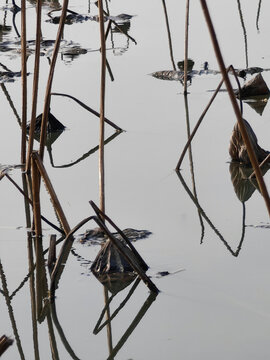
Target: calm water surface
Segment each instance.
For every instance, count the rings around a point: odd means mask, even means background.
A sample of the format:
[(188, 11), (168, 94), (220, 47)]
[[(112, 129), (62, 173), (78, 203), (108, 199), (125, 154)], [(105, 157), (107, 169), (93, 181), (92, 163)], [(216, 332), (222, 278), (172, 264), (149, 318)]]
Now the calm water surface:
[[(256, 189), (243, 204), (236, 195), (231, 179), (228, 146), (235, 119), (226, 91), (220, 93), (204, 120), (192, 144), (192, 154), (186, 154), (179, 178), (174, 170), (187, 138), (186, 111), (192, 129), (220, 80), (220, 74), (194, 76), (185, 105), (181, 82), (156, 79), (148, 74), (158, 71), (173, 70), (173, 64), (184, 59), (185, 1), (166, 0), (172, 46), (172, 59), (169, 47), (163, 1), (110, 0), (108, 6), (112, 16), (124, 13), (136, 15), (130, 22), (129, 34), (136, 42), (117, 32), (108, 34), (107, 55), (114, 77), (113, 83), (107, 73), (106, 90), (106, 116), (125, 130), (105, 146), (106, 211), (120, 228), (149, 229), (153, 235), (134, 244), (150, 267), (149, 274), (161, 292), (152, 303), (146, 285), (140, 283), (127, 303), (113, 320), (111, 326), (113, 348), (120, 349), (114, 359), (125, 360), (163, 360), (266, 359), (270, 357), (269, 217), (262, 197)], [(59, 359), (108, 359), (110, 352), (106, 327), (94, 336), (93, 331), (104, 306), (104, 288), (90, 272), (90, 265), (99, 250), (99, 246), (86, 246), (76, 240), (56, 294), (56, 313), (65, 338), (54, 320), (51, 329), (46, 321), (38, 325), (38, 355), (34, 351), (29, 281), (23, 282), (28, 273), (27, 233), (23, 197), (5, 177), (0, 184), (1, 207), (0, 230), (1, 290), (6, 279), (9, 296), (22, 285), (10, 301), (0, 294), (0, 335), (5, 334), (16, 340), (11, 348), (3, 355), (3, 359), (53, 359), (50, 348), (50, 336), (55, 335)], [(52, 96), (51, 111), (67, 128), (45, 153), (45, 165), (71, 227), (93, 213), (88, 200), (98, 201), (98, 151), (86, 156), (98, 143), (98, 119), (68, 98)], [(233, 64), (237, 68), (258, 67), (270, 69), (269, 20), (270, 3), (261, 0), (261, 12), (256, 26), (259, 1), (210, 1), (209, 5), (226, 64)], [(93, 20), (65, 26), (64, 39), (77, 43), (88, 52), (77, 57), (59, 56), (52, 91), (74, 96), (98, 111), (100, 71), (99, 24)], [(20, 128), (16, 114), (21, 115), (21, 80), (1, 85), (0, 166), (18, 164), (20, 160)], [(199, 2), (191, 2), (190, 14), (189, 57), (195, 62), (194, 69), (199, 71), (207, 60), (210, 70), (219, 70)], [(267, 103), (261, 115), (245, 102), (244, 116), (252, 126), (262, 147), (269, 149), (270, 111)], [(0, 24), (11, 27), (1, 34), (1, 42), (17, 40), (10, 11), (0, 10)], [(38, 108), (38, 113), (42, 112), (49, 63), (46, 56), (42, 56)], [(96, 4), (80, 0), (70, 2), (69, 8), (81, 14), (98, 15)], [(0, 63), (13, 71), (20, 71), (20, 57), (15, 53), (1, 51)], [(46, 40), (55, 38), (57, 25), (46, 22), (52, 3), (43, 6), (43, 35)], [(34, 3), (27, 2), (27, 33), (29, 40), (34, 39), (35, 17)], [(55, 215), (46, 191), (41, 187), (42, 213), (56, 223)], [(187, 189), (194, 194), (194, 182), (198, 200), (209, 221), (200, 220), (197, 209)], [(111, 304), (111, 314), (119, 306), (133, 285), (116, 295)], [(34, 54), (28, 57), (28, 89), (31, 94), (33, 74)], [(56, 232), (44, 223), (44, 249), (48, 247), (50, 235)], [(21, 186), (21, 171), (15, 168), (9, 175)], [(159, 271), (174, 272), (184, 270), (162, 278), (155, 277)], [(88, 223), (76, 233), (77, 237), (87, 229), (94, 227), (94, 223)], [(263, 77), (270, 87), (270, 72), (264, 70)], [(20, 12), (14, 20), (20, 32)], [(107, 125), (106, 138), (115, 132)], [(28, 116), (31, 112), (31, 98), (29, 94)], [(264, 177), (266, 184), (270, 183), (269, 172)]]

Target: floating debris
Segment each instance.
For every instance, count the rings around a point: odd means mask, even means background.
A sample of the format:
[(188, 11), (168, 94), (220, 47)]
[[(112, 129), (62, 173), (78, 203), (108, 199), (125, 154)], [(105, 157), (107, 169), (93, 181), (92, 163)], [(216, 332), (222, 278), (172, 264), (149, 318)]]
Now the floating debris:
[[(107, 239), (106, 235), (104, 233), (99, 227), (90, 230), (86, 230), (86, 231), (83, 235), (83, 236), (78, 239), (82, 244), (93, 245), (101, 244), (105, 242)], [(124, 235), (127, 236), (130, 241), (134, 242), (138, 240), (144, 239), (148, 237), (152, 234), (150, 231), (146, 230), (138, 230), (130, 228), (127, 228), (123, 230)], [(122, 238), (118, 232), (112, 234), (118, 239), (121, 240)]]
[[(98, 280), (114, 295), (125, 288), (134, 281), (137, 276), (133, 268), (130, 264), (109, 239), (103, 245), (91, 267), (91, 270)], [(125, 251), (128, 255), (130, 259), (131, 258), (136, 262), (138, 261), (135, 258), (133, 253), (128, 246), (126, 246), (124, 242), (120, 240), (125, 247)], [(139, 265), (146, 270), (143, 263)]]
[[(83, 15), (75, 13), (72, 13), (67, 15), (65, 20), (65, 24), (70, 25), (74, 24), (75, 23), (81, 23), (87, 21), (94, 21), (99, 22), (99, 16), (97, 15), (92, 16), (88, 15)], [(104, 15), (104, 21), (112, 20), (113, 21), (117, 23), (121, 23), (129, 21), (135, 16), (133, 15), (124, 14), (120, 14), (116, 16), (108, 16)], [(45, 21), (51, 23), (55, 24), (59, 24), (60, 20), (60, 16), (58, 16), (52, 17), (49, 13), (50, 19), (49, 19)]]
[[(47, 132), (49, 133), (56, 132), (60, 132), (64, 131), (66, 127), (58, 120), (56, 118), (51, 112), (49, 112), (48, 117), (47, 128)], [(40, 133), (41, 129), (42, 118), (42, 114), (41, 114), (37, 116), (35, 126), (35, 131), (36, 133)], [(28, 123), (27, 126), (27, 130), (29, 133), (30, 127), (30, 123)]]
[(269, 89), (262, 76), (260, 72), (259, 74), (256, 75), (256, 76), (246, 83), (243, 86), (240, 90), (240, 95), (238, 90), (235, 92), (237, 97), (241, 96), (241, 98), (253, 97), (256, 96), (265, 95), (269, 95)]

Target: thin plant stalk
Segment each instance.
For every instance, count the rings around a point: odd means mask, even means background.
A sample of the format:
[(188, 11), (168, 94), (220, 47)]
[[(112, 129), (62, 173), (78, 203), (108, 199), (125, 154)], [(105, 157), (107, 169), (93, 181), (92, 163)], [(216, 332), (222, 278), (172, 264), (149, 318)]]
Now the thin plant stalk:
[[(260, 166), (260, 169), (265, 163), (269, 162), (270, 158), (270, 154), (268, 154), (265, 159), (261, 162), (259, 166)], [(249, 177), (250, 180), (255, 174), (255, 171), (253, 171)]]
[(34, 272), (30, 271), (32, 270), (34, 266), (33, 255), (33, 247), (32, 245), (33, 241), (32, 236), (30, 231), (27, 235), (28, 239), (28, 264), (30, 276), (29, 283), (30, 290), (31, 304), (32, 323), (33, 331), (33, 341), (35, 357), (35, 360), (39, 360), (40, 358), (39, 354), (38, 333), (38, 329), (36, 319), (36, 303), (35, 298), (36, 300), (35, 285), (35, 277)]
[(38, 169), (38, 170), (44, 181), (51, 198), (52, 203), (60, 220), (62, 226), (66, 234), (70, 232), (70, 227), (67, 220), (59, 201), (55, 191), (52, 185), (48, 175), (40, 157), (37, 152), (33, 152), (32, 156)]
[(184, 68), (184, 94), (186, 97), (187, 93), (187, 80), (188, 62), (188, 44), (189, 26), (189, 0), (187, 0), (186, 3), (186, 10), (185, 29), (185, 49)]
[(229, 95), (232, 105), (238, 121), (241, 134), (246, 145), (249, 158), (253, 167), (260, 190), (261, 193), (265, 201), (268, 212), (270, 217), (270, 199), (259, 165), (251, 143), (238, 105), (236, 99), (232, 86), (227, 73), (223, 59), (218, 42), (211, 18), (209, 12), (206, 1), (204, 0), (200, 0), (201, 4), (208, 27), (212, 41), (218, 63)]
[[(192, 132), (182, 152), (178, 162), (175, 170), (179, 170), (187, 150), (189, 148), (190, 144), (194, 137), (201, 123), (219, 91), (224, 81), (224, 79), (223, 78), (217, 87), (213, 95), (207, 105), (205, 109), (201, 115)], [(227, 73), (230, 69), (231, 70), (236, 80), (238, 86), (239, 92), (240, 107), (241, 117), (243, 113), (243, 106), (240, 94), (240, 83), (237, 76), (235, 71), (232, 65), (231, 65), (226, 69)]]
[(32, 106), (31, 120), (30, 125), (28, 145), (28, 149), (26, 163), (26, 172), (29, 172), (30, 168), (31, 160), (31, 156), (33, 149), (34, 137), (36, 118), (36, 114), (38, 94), (39, 73), (40, 63), (40, 54), (41, 32), (41, 16), (42, 0), (37, 0), (37, 7), (36, 12), (37, 14), (36, 25), (35, 58), (34, 70), (33, 83)]
[[(18, 190), (25, 198), (29, 203), (32, 207), (33, 206), (33, 202), (28, 196), (18, 185), (7, 173), (3, 175), (18, 189)], [(63, 234), (64, 232), (64, 231), (54, 224), (47, 219), (42, 215), (41, 214), (41, 219), (53, 228)]]
[(39, 193), (40, 177), (37, 166), (33, 158), (31, 164), (32, 182), (32, 186), (33, 208), (34, 219), (35, 239), (36, 261), (36, 315), (38, 319), (42, 310), (43, 304), (43, 284), (42, 277), (43, 273), (42, 268), (42, 234), (41, 221), (40, 204)]
[(62, 10), (58, 30), (51, 62), (50, 66), (50, 70), (48, 78), (45, 97), (44, 102), (44, 106), (43, 110), (41, 127), (40, 142), (39, 154), (42, 160), (43, 160), (45, 144), (47, 136), (47, 124), (49, 111), (50, 109), (51, 91), (53, 79), (55, 67), (60, 45), (64, 27), (68, 5), (69, 0), (63, 0)]
[[(95, 115), (95, 116), (100, 117), (100, 114), (96, 111), (91, 108), (78, 99), (73, 96), (72, 96), (68, 94), (60, 93), (56, 93), (54, 92), (50, 94), (53, 96), (60, 96), (67, 97), (75, 101), (76, 102), (85, 109)], [(104, 117), (104, 121), (118, 131), (123, 131), (123, 129), (122, 129), (111, 121)]]
[(105, 92), (106, 70), (106, 49), (105, 42), (104, 21), (103, 4), (103, 0), (98, 0), (99, 17), (100, 31), (101, 53), (101, 69), (100, 92), (100, 122), (99, 145), (99, 194), (100, 206), (101, 210), (105, 212), (105, 182), (104, 178), (105, 174), (104, 157), (104, 128), (105, 106)]
[(174, 60), (173, 49), (172, 45), (171, 34), (169, 25), (169, 21), (168, 16), (166, 4), (165, 0), (162, 0), (162, 4), (163, 4), (165, 18), (167, 31), (168, 37), (169, 46), (170, 52), (170, 56), (173, 68), (173, 70), (176, 70), (175, 62)]
[(257, 13), (256, 20), (256, 28), (259, 33), (259, 23), (260, 13), (262, 0), (259, 0)]
[[(192, 184), (194, 197), (198, 200), (197, 192), (196, 188), (195, 177), (194, 167), (192, 151), (191, 145), (190, 143), (189, 149), (189, 153), (190, 169)], [(189, 111), (188, 100), (188, 96), (184, 96), (184, 100), (186, 113), (186, 118), (187, 132), (188, 140), (190, 137), (190, 126)], [(202, 217), (200, 212), (198, 209), (198, 214), (199, 220), (201, 227), (201, 244), (203, 241), (205, 231), (205, 229)]]
[(183, 150), (178, 162), (175, 170), (179, 170), (181, 166), (183, 160), (186, 153), (201, 123), (210, 107), (219, 91), (223, 83), (223, 79), (219, 84), (213, 95), (210, 100), (206, 107), (195, 126)]
[(242, 12), (240, 0), (237, 0), (238, 5), (238, 9), (240, 18), (241, 25), (243, 30), (244, 39), (245, 49), (246, 67), (247, 69), (248, 67), (248, 50), (247, 33), (243, 17), (243, 13)]
[(21, 360), (25, 360), (25, 358), (23, 350), (22, 345), (18, 331), (18, 330), (15, 318), (11, 301), (9, 294), (6, 277), (4, 271), (0, 258), (0, 275), (2, 286), (3, 292), (8, 310), (9, 315), (16, 343), (20, 357)]
[(22, 121), (21, 144), (21, 163), (25, 165), (26, 159), (26, 134), (27, 112), (27, 68), (26, 61), (27, 63), (26, 40), (26, 1), (22, 0), (21, 3), (21, 59), (21, 67), (22, 89)]

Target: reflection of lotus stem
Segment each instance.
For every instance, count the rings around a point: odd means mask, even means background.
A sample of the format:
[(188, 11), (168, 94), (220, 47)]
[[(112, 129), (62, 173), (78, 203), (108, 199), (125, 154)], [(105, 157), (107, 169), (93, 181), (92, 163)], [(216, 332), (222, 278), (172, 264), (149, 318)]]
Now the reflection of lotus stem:
[[(192, 182), (193, 188), (193, 192), (194, 196), (198, 201), (197, 194), (195, 180), (194, 166), (193, 161), (192, 150), (191, 145), (190, 143), (189, 149), (190, 169)], [(190, 124), (189, 115), (188, 100), (188, 96), (184, 96), (184, 100), (186, 113), (186, 116), (187, 132), (188, 140), (190, 137)], [(204, 235), (204, 230), (205, 232), (203, 220), (201, 214), (199, 210), (198, 209), (198, 214), (201, 227), (201, 243), (202, 243)]]
[(2, 264), (0, 259), (0, 274), (2, 285), (3, 291), (9, 314), (10, 319), (14, 334), (17, 346), (20, 355), (20, 359), (25, 360), (25, 358), (22, 347), (20, 338), (19, 336), (15, 318), (9, 295), (6, 278), (4, 272)]
[(191, 191), (188, 187), (179, 171), (177, 170), (176, 172), (178, 177), (182, 184), (185, 190), (188, 194), (195, 205), (200, 212), (202, 216), (209, 225), (220, 239), (225, 246), (232, 255), (236, 257), (239, 255), (244, 239), (245, 231), (245, 205), (243, 202), (243, 209), (242, 228), (242, 232), (240, 241), (236, 251), (233, 251), (229, 244), (228, 243), (219, 231), (214, 225), (204, 211), (198, 201), (194, 196)]
[(117, 344), (114, 348), (113, 351), (107, 359), (108, 360), (113, 360), (114, 357), (122, 347), (135, 329), (154, 301), (155, 301), (157, 294), (153, 293), (150, 293), (150, 294), (143, 305), (134, 319), (126, 331)]
[(209, 30), (213, 45), (223, 78), (235, 113), (237, 118), (242, 136), (245, 142), (250, 160), (255, 172), (256, 176), (260, 189), (262, 195), (265, 201), (266, 205), (269, 214), (270, 216), (270, 200), (268, 192), (255, 154), (249, 139), (242, 117), (242, 115), (238, 106), (234, 92), (226, 70), (222, 55), (220, 49), (215, 32), (211, 18), (209, 13), (207, 5), (205, 0), (200, 0)]
[(240, 0), (237, 0), (239, 13), (241, 23), (243, 31), (244, 36), (245, 50), (246, 64), (246, 68), (248, 68), (248, 49), (247, 38), (247, 34), (243, 18), (243, 14), (242, 13)]

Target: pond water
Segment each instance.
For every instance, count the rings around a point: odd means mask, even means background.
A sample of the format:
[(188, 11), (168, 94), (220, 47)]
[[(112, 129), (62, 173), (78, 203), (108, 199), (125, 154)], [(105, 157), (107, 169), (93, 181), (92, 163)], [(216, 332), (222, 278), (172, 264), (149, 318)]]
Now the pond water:
[[(105, 145), (105, 190), (106, 212), (120, 228), (148, 229), (153, 234), (133, 244), (150, 267), (148, 274), (161, 292), (154, 298), (144, 283), (140, 282), (128, 300), (111, 322), (111, 326), (93, 333), (104, 306), (104, 288), (89, 270), (101, 246), (79, 242), (80, 235), (97, 225), (90, 221), (76, 232), (72, 250), (56, 291), (55, 310), (40, 325), (32, 315), (28, 255), (29, 246), (23, 197), (5, 176), (0, 183), (1, 204), (0, 237), (1, 282), (0, 307), (0, 336), (4, 334), (14, 339), (14, 344), (3, 354), (3, 359), (104, 359), (113, 358), (121, 360), (168, 359), (204, 360), (222, 359), (269, 359), (270, 310), (269, 263), (269, 216), (263, 199), (256, 187), (251, 186), (249, 199), (242, 199), (232, 180), (242, 169), (231, 166), (228, 150), (231, 133), (236, 120), (226, 91), (221, 91), (212, 105), (192, 143), (192, 150), (187, 153), (178, 176), (174, 170), (187, 139), (188, 127), (192, 130), (221, 79), (220, 73), (193, 75), (186, 103), (181, 82), (156, 79), (150, 73), (170, 69), (184, 58), (185, 1), (110, 0), (104, 5), (113, 17), (123, 13), (135, 15), (126, 26), (130, 38), (117, 31), (110, 32), (107, 41), (107, 57), (114, 79), (106, 78), (106, 117), (125, 130)], [(45, 151), (44, 164), (71, 228), (93, 213), (89, 200), (99, 203), (98, 172), (98, 151), (94, 151), (99, 141), (99, 120), (71, 99), (63, 96), (52, 96), (51, 113), (68, 128)], [(261, 67), (266, 84), (270, 84), (269, 14), (270, 4), (265, 1), (232, 0), (222, 1), (210, 0), (209, 6), (226, 65), (233, 64), (235, 68)], [(100, 96), (100, 57), (99, 22), (88, 20), (64, 26), (65, 45), (77, 44), (86, 51), (76, 57), (63, 53), (58, 58), (52, 92), (70, 94), (99, 112)], [(21, 115), (21, 80), (19, 76), (12, 82), (1, 82), (0, 167), (20, 164), (21, 131), (18, 121)], [(206, 61), (210, 70), (219, 70), (199, 1), (190, 1), (189, 56), (194, 62), (194, 70), (202, 70)], [(13, 21), (13, 14), (2, 1), (0, 16), (1, 40), (9, 49), (0, 53), (1, 71), (20, 71), (21, 61), (14, 42), (18, 40)], [(261, 114), (244, 101), (244, 118), (250, 123), (262, 147), (269, 150), (270, 110), (266, 100)], [(37, 113), (42, 113), (49, 63), (50, 47), (40, 59), (41, 70)], [(49, 22), (48, 12), (59, 4), (47, 1), (42, 8), (42, 32), (45, 40), (55, 39), (58, 26)], [(71, 0), (68, 9), (84, 15), (98, 15), (98, 8), (94, 2)], [(35, 40), (35, 1), (27, 2), (27, 40)], [(41, 212), (56, 224), (55, 213), (43, 183), (41, 189)], [(30, 118), (34, 54), (28, 57), (28, 118)], [(131, 290), (133, 283), (114, 297), (110, 304), (111, 315), (119, 307)], [(49, 246), (50, 235), (59, 233), (43, 222), (43, 249)], [(8, 173), (22, 188), (21, 169), (15, 168)], [(169, 42), (164, 5), (167, 11), (172, 49)], [(16, 13), (14, 22), (20, 33), (20, 13)], [(205, 213), (200, 217), (193, 193)], [(106, 125), (106, 139), (114, 134), (114, 130)], [(270, 178), (267, 171), (263, 178), (268, 185)], [(169, 272), (169, 276), (159, 277), (159, 272)], [(50, 343), (54, 344), (55, 354), (51, 352)]]

